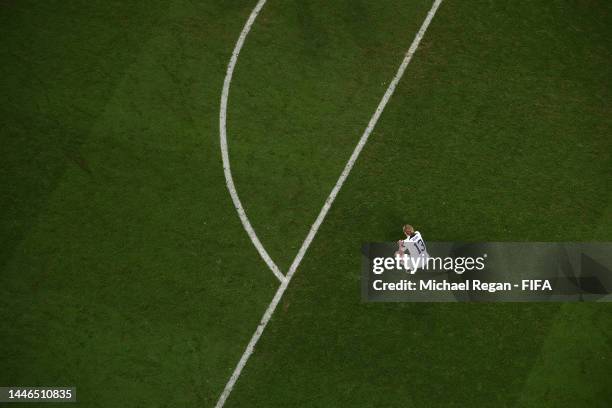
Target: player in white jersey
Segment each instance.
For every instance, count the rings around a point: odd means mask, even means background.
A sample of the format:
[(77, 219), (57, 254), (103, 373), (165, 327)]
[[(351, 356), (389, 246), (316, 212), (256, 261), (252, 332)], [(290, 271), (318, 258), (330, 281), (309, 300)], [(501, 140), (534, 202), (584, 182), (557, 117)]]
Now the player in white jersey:
[(398, 245), (399, 249), (397, 253), (398, 255), (402, 256), (406, 253), (411, 259), (410, 264), (414, 267), (409, 268), (409, 272), (415, 271), (418, 269), (424, 269), (426, 263), (429, 256), (425, 243), (419, 231), (415, 231), (411, 225), (407, 224), (403, 226), (403, 231), (406, 236), (405, 240), (399, 240)]

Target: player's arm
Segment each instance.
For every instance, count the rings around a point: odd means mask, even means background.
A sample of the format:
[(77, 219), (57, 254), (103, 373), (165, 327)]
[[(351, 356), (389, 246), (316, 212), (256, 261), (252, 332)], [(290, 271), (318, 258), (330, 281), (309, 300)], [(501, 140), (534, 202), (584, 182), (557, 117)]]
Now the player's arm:
[(400, 256), (404, 254), (405, 251), (404, 242), (403, 240), (398, 240), (398, 252), (397, 250), (396, 254), (400, 255)]

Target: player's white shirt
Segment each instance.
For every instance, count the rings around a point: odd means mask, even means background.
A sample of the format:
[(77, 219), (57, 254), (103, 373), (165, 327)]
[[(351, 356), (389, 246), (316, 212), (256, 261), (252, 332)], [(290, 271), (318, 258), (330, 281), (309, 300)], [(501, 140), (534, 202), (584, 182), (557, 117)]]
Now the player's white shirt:
[(422, 257), (423, 261), (418, 262), (425, 262), (430, 257), (427, 251), (425, 243), (419, 231), (415, 231), (411, 237), (407, 237), (403, 242), (403, 245), (409, 256), (415, 259)]

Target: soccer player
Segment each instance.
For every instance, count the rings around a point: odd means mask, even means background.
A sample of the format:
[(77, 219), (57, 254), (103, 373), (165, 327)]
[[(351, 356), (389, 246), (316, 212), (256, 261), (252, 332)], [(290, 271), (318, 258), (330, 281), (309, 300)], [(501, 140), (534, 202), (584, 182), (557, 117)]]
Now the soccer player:
[(406, 236), (405, 240), (398, 240), (398, 247), (399, 249), (396, 255), (402, 256), (407, 252), (412, 261), (411, 263), (415, 269), (410, 268), (409, 272), (424, 267), (429, 257), (425, 243), (419, 231), (414, 230), (413, 226), (407, 224), (403, 226), (403, 231)]

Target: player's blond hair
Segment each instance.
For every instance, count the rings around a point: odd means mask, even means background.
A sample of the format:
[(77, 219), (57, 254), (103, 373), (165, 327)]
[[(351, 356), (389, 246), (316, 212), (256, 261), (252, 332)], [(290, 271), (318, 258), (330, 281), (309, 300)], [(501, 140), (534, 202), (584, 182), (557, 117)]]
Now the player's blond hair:
[(408, 224), (405, 224), (403, 227), (403, 232), (409, 235), (413, 233), (414, 233), (414, 229), (412, 225)]

